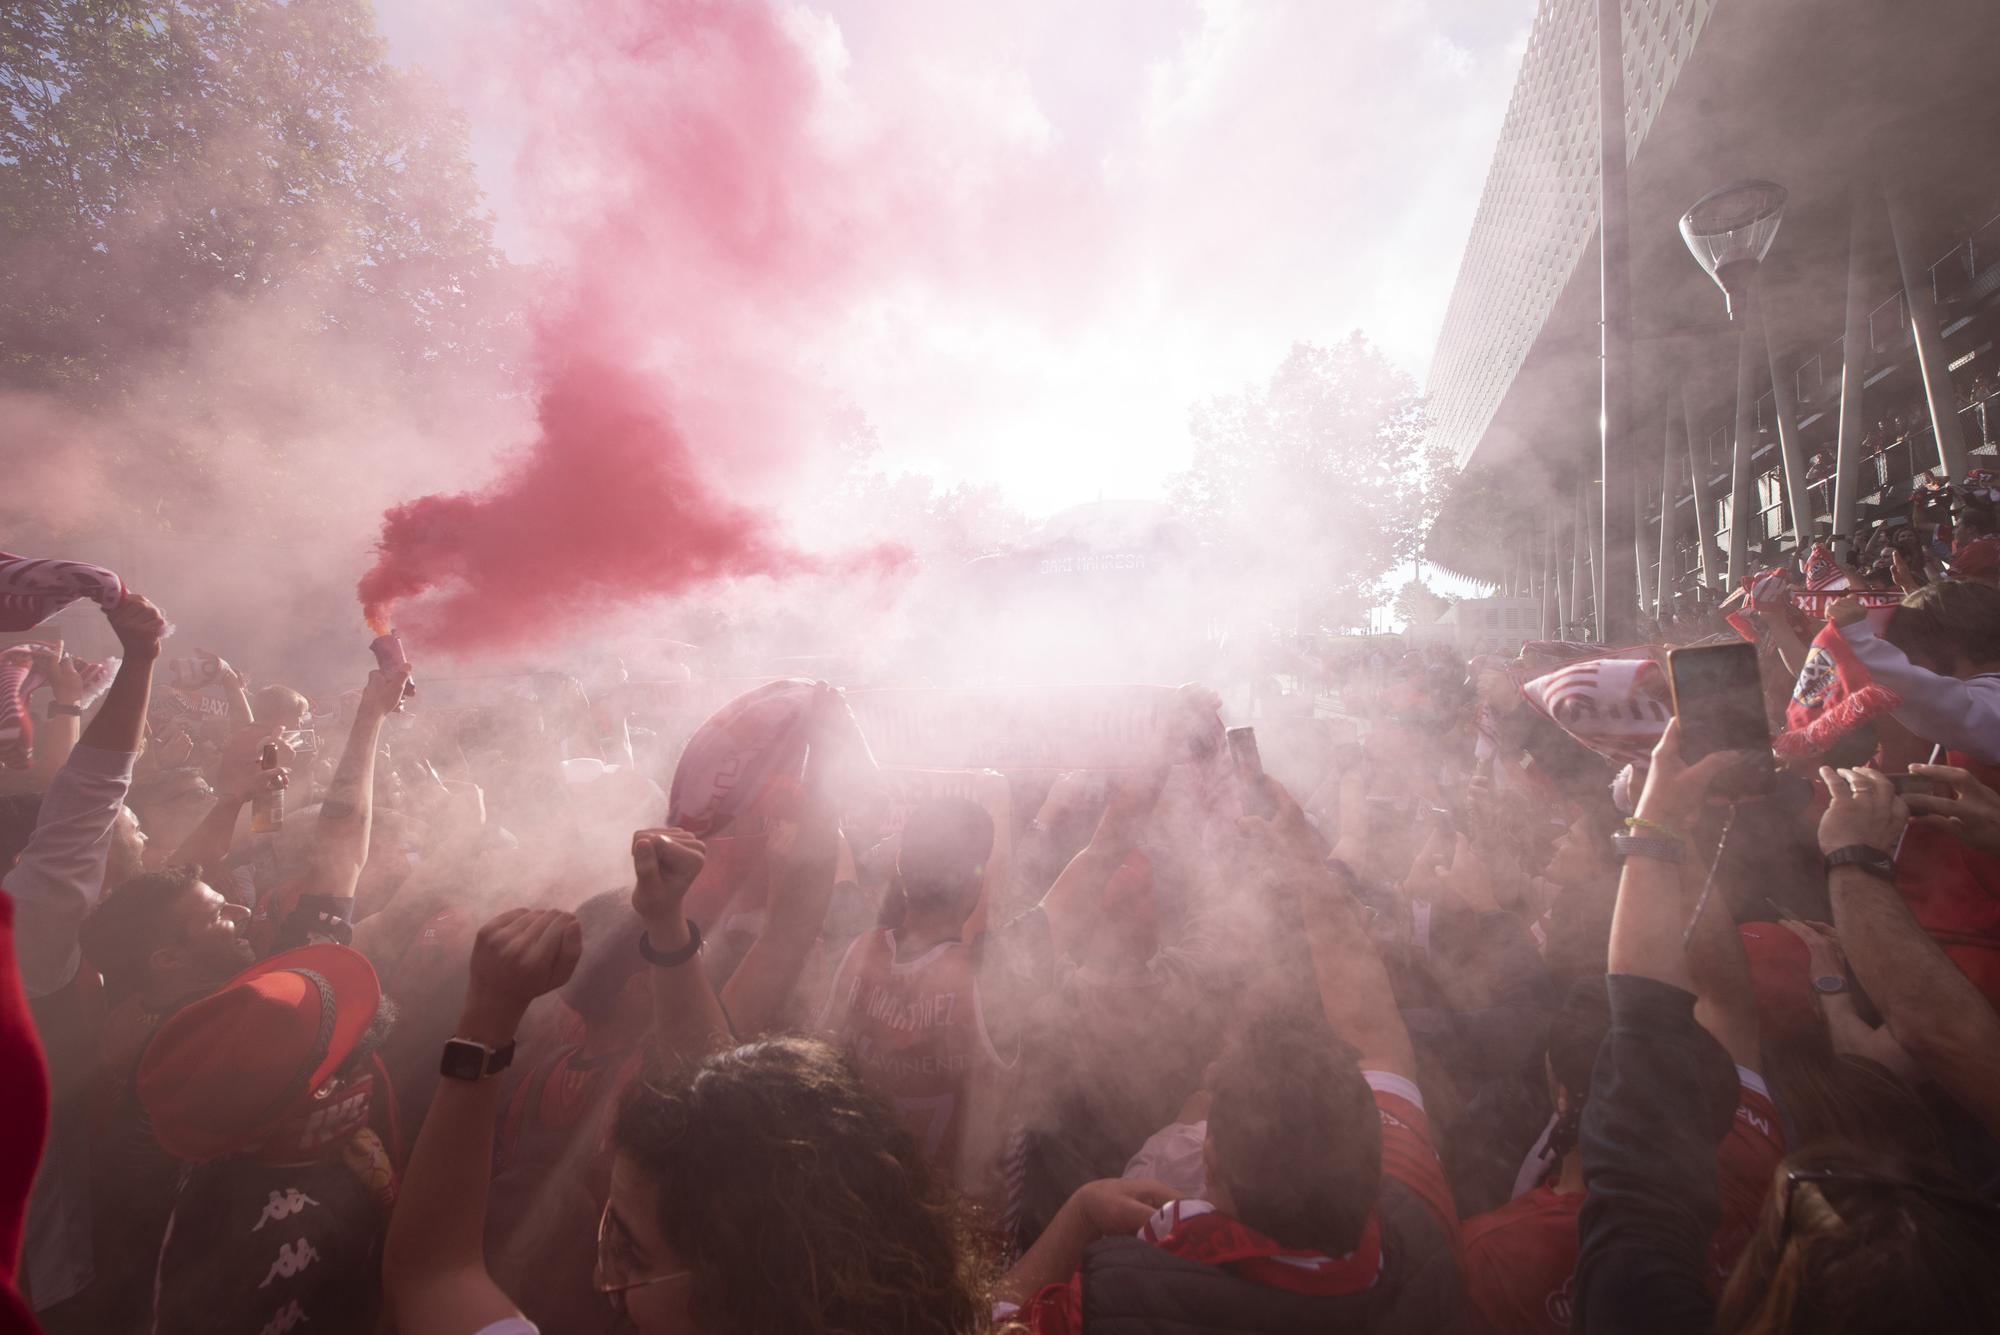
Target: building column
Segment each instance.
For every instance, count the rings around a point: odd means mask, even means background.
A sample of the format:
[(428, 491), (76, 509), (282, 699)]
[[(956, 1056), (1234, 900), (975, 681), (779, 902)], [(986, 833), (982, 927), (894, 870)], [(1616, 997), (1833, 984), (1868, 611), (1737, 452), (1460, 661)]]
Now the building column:
[(1677, 525), (1675, 521), (1675, 494), (1677, 447), (1676, 430), (1680, 415), (1674, 411), (1670, 397), (1665, 418), (1657, 576), (1654, 602), (1655, 616), (1664, 618), (1674, 587), (1673, 561), (1675, 552), (1674, 536)]
[(1631, 501), (1634, 517), (1634, 554), (1635, 604), (1641, 616), (1652, 615), (1652, 581), (1648, 574), (1654, 542), (1645, 517), (1649, 487), (1646, 471), (1634, 466), (1631, 471)]
[(1932, 291), (1929, 274), (1915, 248), (1917, 238), (1899, 194), (1893, 188), (1886, 193), (1892, 236), (1904, 289), (1939, 458), (1949, 482), (1962, 481), (1967, 471), (1967, 456)]
[(1781, 373), (1776, 358), (1776, 349), (1766, 323), (1764, 330), (1765, 352), (1771, 380), (1777, 431), (1779, 440), (1785, 503), (1796, 548), (1802, 560), (1812, 541), (1812, 515), (1806, 464), (1797, 419), (1792, 379)]
[(1863, 418), (1863, 387), (1871, 355), (1867, 325), (1868, 310), (1863, 261), (1863, 247), (1868, 215), (1868, 196), (1858, 189), (1852, 196), (1850, 218), (1850, 251), (1848, 268), (1832, 518), (1832, 529), (1837, 557), (1844, 562), (1853, 559), (1853, 539), (1860, 480), (1861, 446), (1867, 429)]
[(1631, 509), (1638, 470), (1632, 419), (1633, 362), (1630, 312), (1626, 110), (1623, 58), (1623, 7), (1619, 0), (1598, 0), (1600, 208), (1601, 388), (1600, 476), (1603, 485), (1592, 530), (1594, 535), (1595, 625), (1603, 643), (1629, 643), (1636, 638), (1637, 571), (1626, 567), (1627, 553), (1634, 551), (1640, 517)]
[(1763, 356), (1763, 324), (1757, 285), (1754, 276), (1743, 292), (1738, 343), (1736, 398), (1731, 478), (1731, 515), (1726, 574), (1726, 591), (1738, 589), (1748, 573), (1748, 549), (1751, 523), (1755, 514), (1753, 455), (1756, 447), (1755, 407), (1758, 365)]
[(1558, 563), (1555, 536), (1555, 507), (1549, 506), (1545, 513), (1541, 536), (1541, 622), (1543, 639), (1556, 639), (1557, 610), (1559, 599), (1557, 588)]
[[(1609, 562), (1600, 558), (1605, 554), (1594, 542), (1588, 551), (1591, 559), (1589, 594), (1591, 601), (1591, 626), (1599, 642), (1606, 643), (1607, 569)], [(1603, 532), (1605, 506), (1601, 482), (1586, 482), (1584, 490), (1587, 532), (1594, 536)]]
[(1568, 597), (1563, 620), (1566, 627), (1575, 628), (1581, 621), (1581, 589), (1586, 571), (1589, 528), (1584, 521), (1584, 510), (1580, 486), (1575, 494), (1568, 527), (1571, 535), (1569, 569)]
[(1700, 559), (1700, 580), (1703, 586), (1713, 590), (1718, 582), (1716, 530), (1716, 512), (1711, 492), (1709, 472), (1711, 464), (1707, 457), (1706, 444), (1695, 423), (1692, 398), (1683, 385), (1682, 394), (1683, 420), (1687, 439)]

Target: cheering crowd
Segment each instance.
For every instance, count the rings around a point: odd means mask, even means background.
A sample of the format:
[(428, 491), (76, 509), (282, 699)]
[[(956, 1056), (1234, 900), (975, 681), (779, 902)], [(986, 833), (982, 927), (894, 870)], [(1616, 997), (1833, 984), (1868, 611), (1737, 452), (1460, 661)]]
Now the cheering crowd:
[(0, 1331), (301, 1333), (770, 1332), (1959, 1332), (2000, 1324), (2000, 592), (1987, 565), (1949, 553), (1891, 553), (1895, 590), (1823, 557), (1753, 582), (1725, 633), (1757, 644), (1775, 749), (1691, 755), (1666, 686), (1665, 649), (1545, 642), (1467, 663), (1430, 653), (1345, 682), (1339, 717), (1272, 719), (1258, 748), (1224, 729), (1221, 697), (1201, 687), (1134, 689), (1140, 731), (1117, 767), (894, 775), (873, 757), (866, 710), (824, 682), (760, 684), (681, 739), (633, 727), (617, 692), (566, 682), (526, 705), (432, 707), (398, 654), (324, 706), (207, 653), (163, 660), (163, 611), (98, 568), (0, 557), (0, 628), (25, 634), (72, 599), (95, 600), (120, 649), (100, 665), (31, 639), (0, 653), (0, 763)]

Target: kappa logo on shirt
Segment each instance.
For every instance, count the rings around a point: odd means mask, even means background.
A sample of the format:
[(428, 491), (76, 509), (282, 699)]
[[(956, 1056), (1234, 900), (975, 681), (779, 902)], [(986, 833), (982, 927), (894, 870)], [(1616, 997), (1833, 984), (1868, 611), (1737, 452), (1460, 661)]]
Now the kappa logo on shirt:
[(259, 1288), (267, 1287), (277, 1278), (291, 1278), (321, 1258), (308, 1239), (300, 1238), (296, 1244), (281, 1244), (277, 1257)]
[(275, 1191), (269, 1193), (269, 1198), (257, 1223), (253, 1228), (253, 1232), (260, 1231), (268, 1223), (279, 1223), (309, 1206), (318, 1206), (320, 1202), (306, 1195), (297, 1188), (290, 1188), (282, 1193)]
[(1545, 1312), (1551, 1322), (1567, 1329), (1571, 1323), (1573, 1305), (1572, 1288), (1574, 1277), (1572, 1273), (1559, 1289), (1549, 1294), (1545, 1302)]
[(262, 1329), (259, 1335), (283, 1335), (308, 1319), (297, 1300), (292, 1300), (284, 1308), (280, 1309)]

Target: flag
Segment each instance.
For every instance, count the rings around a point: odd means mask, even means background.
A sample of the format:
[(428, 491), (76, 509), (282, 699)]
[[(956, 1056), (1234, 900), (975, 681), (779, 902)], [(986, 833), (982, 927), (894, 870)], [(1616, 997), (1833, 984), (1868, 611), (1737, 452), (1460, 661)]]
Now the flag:
[(101, 567), (70, 561), (25, 558), (0, 551), (0, 631), (17, 632), (32, 629), (74, 600), (89, 597), (108, 613), (126, 593), (119, 576)]
[(1803, 577), (1805, 588), (1811, 591), (1836, 591), (1850, 589), (1851, 581), (1834, 559), (1824, 542), (1813, 544), (1805, 563)]
[(1746, 640), (1754, 644), (1758, 639), (1757, 624), (1760, 617), (1781, 613), (1790, 582), (1789, 572), (1782, 568), (1774, 568), (1744, 577), (1736, 609), (1725, 614), (1725, 621)]
[(0, 651), (0, 768), (17, 770), (27, 768), (32, 762), (33, 728), (28, 705), (29, 697), (42, 681), (42, 671), (30, 645), (16, 645)]
[(1896, 709), (1901, 702), (1894, 693), (1874, 681), (1836, 625), (1828, 623), (1814, 639), (1787, 706), (1785, 731), (1775, 740), (1774, 749), (1783, 760), (1792, 761), (1823, 755), (1857, 728)]
[(1656, 656), (1638, 659), (1597, 659), (1565, 666), (1528, 682), (1522, 689), (1527, 700), (1585, 747), (1614, 761), (1646, 765), (1673, 714), (1667, 678)]
[[(28, 642), (0, 649), (0, 769), (24, 769), (33, 763), (33, 729), (29, 698), (49, 681), (45, 665), (58, 647), (44, 642)], [(81, 679), (82, 693), (79, 705), (86, 710), (93, 706), (108, 688), (120, 660), (114, 658), (105, 663), (71, 660)]]

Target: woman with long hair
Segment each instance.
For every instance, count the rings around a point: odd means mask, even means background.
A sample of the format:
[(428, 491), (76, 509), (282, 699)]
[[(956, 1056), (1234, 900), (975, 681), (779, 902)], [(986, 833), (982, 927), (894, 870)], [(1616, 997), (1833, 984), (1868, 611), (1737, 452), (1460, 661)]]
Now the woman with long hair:
[[(634, 838), (635, 904), (647, 926), (639, 947), (653, 970), (657, 1040), (674, 1073), (643, 1080), (627, 1091), (614, 1124), (610, 1193), (599, 1225), (595, 1285), (642, 1335), (763, 1335), (767, 1332), (906, 1332), (910, 1335), (966, 1335), (987, 1321), (960, 1215), (891, 1108), (835, 1049), (815, 1040), (777, 1039), (736, 1046), (699, 965), (700, 934), (680, 917), (680, 901), (702, 865), (702, 844), (678, 831), (648, 831)], [(531, 1001), (567, 982), (581, 952), (581, 930), (566, 911), (516, 909), (492, 918), (477, 934), (464, 1009), (442, 1064), (445, 1073), (412, 1155), (384, 1254), (384, 1288), (397, 1328), (407, 1335), (527, 1335), (535, 1329), (485, 1270), (482, 1246), (495, 1117), (516, 1028)]]

